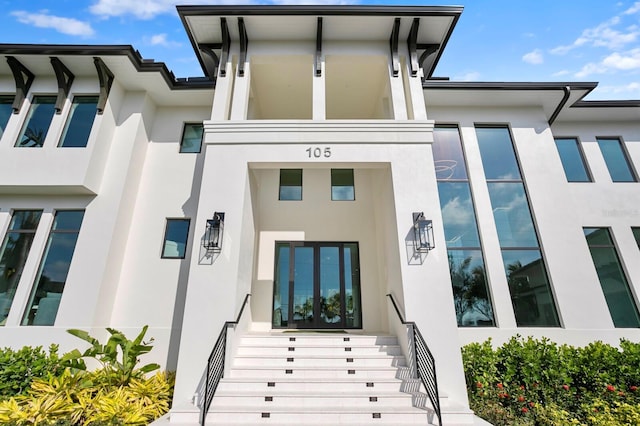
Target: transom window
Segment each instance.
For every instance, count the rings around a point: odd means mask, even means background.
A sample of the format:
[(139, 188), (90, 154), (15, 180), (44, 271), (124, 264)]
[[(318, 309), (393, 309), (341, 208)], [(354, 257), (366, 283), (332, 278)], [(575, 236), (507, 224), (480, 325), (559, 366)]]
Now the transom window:
[(12, 105), (14, 98), (13, 96), (4, 95), (0, 95), (0, 139), (3, 134), (9, 119), (12, 114), (13, 108), (12, 110)]
[(72, 104), (59, 145), (61, 147), (86, 147), (97, 111), (98, 96), (74, 96)]
[(355, 200), (354, 177), (353, 169), (331, 169), (331, 199), (335, 201), (351, 201)]
[(185, 123), (181, 140), (180, 149), (180, 153), (197, 153), (201, 152), (201, 148), (203, 135), (203, 123)]
[(613, 182), (636, 182), (637, 178), (623, 143), (619, 138), (596, 138), (611, 177)]
[(280, 200), (302, 200), (302, 169), (280, 169), (279, 199)]
[(588, 171), (580, 144), (576, 138), (556, 138), (555, 142), (563, 167), (568, 182), (590, 182), (591, 178)]
[(42, 147), (46, 138), (51, 122), (55, 112), (55, 108), (56, 96), (34, 96), (26, 119), (15, 146), (18, 147)]

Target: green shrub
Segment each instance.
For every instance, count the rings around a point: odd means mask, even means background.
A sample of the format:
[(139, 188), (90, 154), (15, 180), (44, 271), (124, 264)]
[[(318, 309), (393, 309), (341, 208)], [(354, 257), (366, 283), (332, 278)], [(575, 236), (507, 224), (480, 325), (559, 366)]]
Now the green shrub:
[(619, 348), (599, 342), (594, 342), (582, 348), (557, 344), (547, 339), (538, 340), (516, 336), (495, 350), (489, 340), (483, 343), (473, 343), (463, 347), (462, 353), (471, 408), (482, 417), (495, 424), (516, 424), (513, 419), (520, 421), (532, 421), (538, 425), (575, 424), (640, 424), (635, 417), (640, 406), (640, 344), (622, 340)]
[(57, 374), (61, 369), (59, 364), (58, 351), (58, 345), (51, 345), (48, 352), (44, 351), (41, 346), (35, 348), (26, 346), (19, 350), (15, 350), (8, 348), (0, 349), (0, 400), (19, 395), (25, 394), (34, 378), (45, 377), (49, 374)]

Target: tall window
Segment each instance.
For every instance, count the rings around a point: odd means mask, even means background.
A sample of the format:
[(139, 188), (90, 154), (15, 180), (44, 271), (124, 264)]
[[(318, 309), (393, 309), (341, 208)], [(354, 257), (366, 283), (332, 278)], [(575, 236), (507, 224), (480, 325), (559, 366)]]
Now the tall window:
[(61, 147), (86, 147), (97, 111), (98, 96), (74, 96), (71, 108), (59, 145)]
[(483, 165), (486, 178), (505, 269), (516, 320), (518, 326), (559, 326), (559, 321), (545, 266), (531, 214), (528, 199), (521, 176), (509, 129), (505, 127), (493, 127), (477, 126), (476, 131)]
[(619, 328), (640, 327), (640, 318), (637, 307), (629, 286), (608, 228), (584, 228), (584, 232), (598, 276), (610, 313), (615, 326)]
[(190, 223), (190, 219), (167, 219), (166, 224), (165, 232), (162, 255), (162, 258), (173, 258), (184, 259), (185, 257)]
[(16, 210), (13, 213), (7, 234), (6, 234), (0, 250), (0, 325), (4, 325), (7, 317), (28, 255), (30, 251), (33, 240), (42, 212), (41, 210)]
[(351, 201), (355, 200), (354, 177), (353, 169), (331, 169), (331, 199), (338, 201)]
[(485, 269), (473, 202), (458, 128), (454, 126), (436, 126), (434, 133), (433, 153), (447, 248), (447, 250), (458, 326), (495, 326), (492, 304), (487, 283)]
[(279, 198), (279, 200), (302, 200), (302, 169), (280, 169)]
[(23, 318), (22, 325), (54, 325), (59, 305), (66, 281), (84, 214), (84, 210), (72, 210), (68, 211), (56, 211), (53, 223), (31, 295), (28, 307)]
[(201, 151), (201, 147), (203, 135), (203, 123), (185, 123), (181, 140), (180, 149), (180, 153), (198, 153)]
[(588, 172), (580, 144), (576, 138), (556, 138), (555, 142), (563, 167), (568, 182), (589, 182), (592, 181)]
[(42, 147), (44, 143), (50, 124), (55, 112), (55, 108), (56, 96), (34, 96), (26, 119), (18, 139), (15, 145), (17, 147)]
[(597, 138), (597, 142), (601, 151), (613, 182), (636, 182), (637, 180), (634, 170), (625, 148), (622, 142), (619, 138)]
[(3, 134), (9, 119), (11, 115), (13, 110), (12, 105), (14, 98), (13, 96), (8, 96), (2, 95), (0, 98), (0, 139)]
[(639, 249), (640, 249), (640, 227), (633, 227), (632, 230), (634, 237)]

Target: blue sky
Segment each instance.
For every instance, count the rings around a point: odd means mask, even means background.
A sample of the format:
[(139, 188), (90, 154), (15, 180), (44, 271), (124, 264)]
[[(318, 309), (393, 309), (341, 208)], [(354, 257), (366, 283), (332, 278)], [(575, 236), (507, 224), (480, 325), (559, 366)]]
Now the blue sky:
[(633, 0), (619, 1), (551, 0), (522, 1), (512, 0), (468, 0), (464, 2), (406, 0), (401, 2), (371, 0), (367, 1), (247, 1), (99, 0), (0, 0), (0, 43), (118, 44), (131, 44), (145, 57), (164, 62), (179, 77), (198, 76), (202, 73), (175, 9), (175, 4), (370, 4), (425, 5), (461, 5), (465, 8), (434, 75), (448, 77), (455, 81), (596, 81), (601, 83), (588, 99), (640, 99), (640, 1)]

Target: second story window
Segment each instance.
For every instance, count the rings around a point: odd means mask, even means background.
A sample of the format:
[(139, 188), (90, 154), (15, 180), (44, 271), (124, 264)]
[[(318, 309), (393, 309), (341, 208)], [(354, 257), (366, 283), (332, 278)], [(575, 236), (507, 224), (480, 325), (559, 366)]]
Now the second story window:
[(296, 201), (302, 200), (302, 169), (280, 169), (279, 200)]
[(563, 167), (568, 182), (589, 182), (591, 181), (580, 145), (577, 139), (573, 138), (556, 138), (555, 142)]
[(636, 182), (637, 178), (624, 146), (622, 142), (619, 138), (596, 138), (598, 144), (603, 156), (613, 182)]
[(331, 199), (335, 201), (351, 201), (355, 200), (354, 177), (353, 169), (331, 169)]
[(12, 105), (14, 97), (12, 96), (6, 96), (2, 95), (0, 98), (0, 138), (2, 137), (8, 121), (11, 115), (13, 110)]
[(180, 153), (198, 153), (201, 151), (201, 147), (203, 135), (203, 123), (185, 123), (184, 127), (181, 141), (180, 146)]
[(171, 258), (184, 259), (185, 257), (190, 223), (190, 219), (171, 218), (167, 218), (162, 253), (162, 258)]
[(74, 96), (72, 104), (59, 145), (61, 147), (86, 147), (97, 111), (98, 96)]
[(56, 96), (34, 96), (26, 119), (15, 146), (18, 147), (42, 147), (44, 143), (51, 122), (55, 112), (55, 108)]

